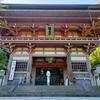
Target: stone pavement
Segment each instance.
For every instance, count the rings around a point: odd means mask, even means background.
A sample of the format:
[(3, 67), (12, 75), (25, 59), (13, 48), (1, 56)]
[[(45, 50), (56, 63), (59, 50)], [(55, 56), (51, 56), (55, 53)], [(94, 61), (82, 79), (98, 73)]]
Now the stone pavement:
[(0, 97), (0, 100), (100, 100), (100, 97)]

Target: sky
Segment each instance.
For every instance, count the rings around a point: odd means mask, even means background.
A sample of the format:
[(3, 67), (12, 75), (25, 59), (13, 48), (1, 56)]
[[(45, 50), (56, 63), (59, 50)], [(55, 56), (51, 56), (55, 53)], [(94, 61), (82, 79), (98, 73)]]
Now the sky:
[(97, 4), (98, 2), (99, 1), (100, 1), (100, 0), (4, 0), (0, 0), (2, 3), (7, 3), (20, 4)]

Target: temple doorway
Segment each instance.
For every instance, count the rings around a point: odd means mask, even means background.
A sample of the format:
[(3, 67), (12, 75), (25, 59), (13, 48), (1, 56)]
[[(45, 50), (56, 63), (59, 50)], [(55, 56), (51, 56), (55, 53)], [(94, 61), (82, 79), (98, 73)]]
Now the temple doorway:
[(67, 67), (66, 60), (66, 58), (64, 57), (52, 57), (54, 58), (48, 57), (34, 57), (33, 60), (33, 66), (32, 75), (32, 79), (35, 85), (64, 85), (64, 76), (65, 78), (64, 74), (65, 75), (64, 73)]
[(47, 73), (50, 72), (50, 76), (49, 74), (50, 77), (50, 81), (49, 79), (50, 82), (49, 85), (63, 85), (64, 83), (63, 73), (63, 69), (61, 68), (36, 68), (36, 72), (35, 85), (48, 85), (47, 81), (48, 79)]

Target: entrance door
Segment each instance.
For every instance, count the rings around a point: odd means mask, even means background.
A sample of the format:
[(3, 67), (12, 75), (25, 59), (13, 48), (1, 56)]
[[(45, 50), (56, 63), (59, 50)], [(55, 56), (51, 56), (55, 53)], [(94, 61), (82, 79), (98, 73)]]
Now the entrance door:
[(49, 71), (50, 71), (50, 75), (51, 73), (50, 78), (50, 85), (63, 85), (64, 83), (63, 73), (63, 69), (61, 68), (36, 68), (36, 73), (35, 84), (38, 85), (47, 85), (47, 77), (46, 72)]

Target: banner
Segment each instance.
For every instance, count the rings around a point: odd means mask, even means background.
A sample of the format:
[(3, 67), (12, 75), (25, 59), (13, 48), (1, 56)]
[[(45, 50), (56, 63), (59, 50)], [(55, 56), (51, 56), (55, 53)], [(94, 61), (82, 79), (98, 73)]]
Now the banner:
[(11, 67), (10, 71), (9, 80), (13, 80), (14, 76), (15, 69), (16, 65), (16, 61), (12, 61)]

